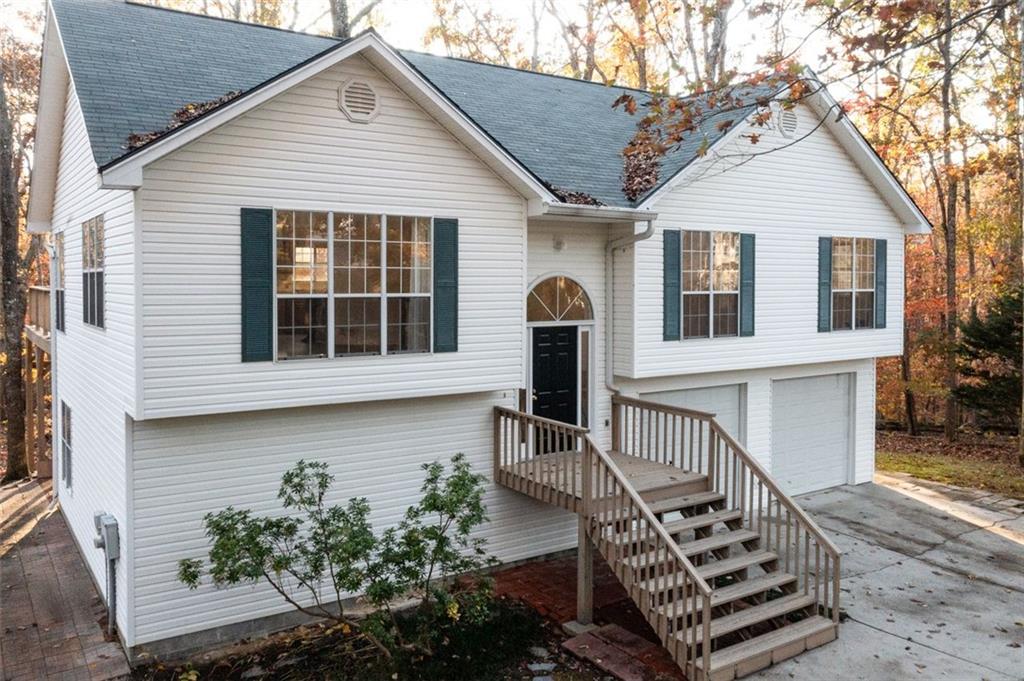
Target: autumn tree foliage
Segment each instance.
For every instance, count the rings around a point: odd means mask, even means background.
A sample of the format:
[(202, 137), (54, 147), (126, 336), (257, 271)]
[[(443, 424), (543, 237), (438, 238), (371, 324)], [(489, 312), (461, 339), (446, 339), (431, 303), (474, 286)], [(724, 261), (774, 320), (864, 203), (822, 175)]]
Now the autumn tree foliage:
[[(6, 467), (0, 461), (0, 476), (4, 480), (20, 479), (29, 473), (25, 453), (25, 395), (21, 376), (22, 358), (22, 333), (26, 307), (27, 287), (39, 265), (35, 260), (41, 248), (38, 238), (29, 238), (24, 229), (29, 176), (31, 171), (31, 152), (35, 137), (35, 113), (39, 75), (39, 41), (22, 38), (6, 30), (0, 40), (0, 146), (0, 297), (3, 309), (0, 338), (0, 415), (2, 419), (7, 456)], [(41, 25), (38, 13), (19, 16), (29, 35)]]

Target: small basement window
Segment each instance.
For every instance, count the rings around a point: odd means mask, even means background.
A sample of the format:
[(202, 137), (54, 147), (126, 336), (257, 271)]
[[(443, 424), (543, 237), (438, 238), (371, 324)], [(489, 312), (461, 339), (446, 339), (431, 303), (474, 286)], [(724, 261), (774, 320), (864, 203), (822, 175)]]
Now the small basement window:
[(339, 88), (339, 107), (350, 121), (366, 123), (370, 121), (379, 113), (379, 99), (377, 93), (370, 84), (364, 81), (353, 80), (345, 83)]

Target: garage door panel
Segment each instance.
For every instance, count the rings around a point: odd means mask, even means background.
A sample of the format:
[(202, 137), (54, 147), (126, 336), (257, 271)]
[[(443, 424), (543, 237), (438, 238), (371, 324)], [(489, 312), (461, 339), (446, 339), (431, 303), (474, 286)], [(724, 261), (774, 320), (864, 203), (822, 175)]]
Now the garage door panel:
[(784, 491), (793, 495), (845, 484), (848, 480), (851, 451), (851, 395), (852, 377), (850, 373), (772, 381), (772, 472)]
[(719, 424), (724, 427), (729, 434), (743, 442), (745, 435), (742, 431), (743, 395), (741, 383), (710, 387), (648, 393), (642, 394), (641, 399), (677, 407), (714, 413)]

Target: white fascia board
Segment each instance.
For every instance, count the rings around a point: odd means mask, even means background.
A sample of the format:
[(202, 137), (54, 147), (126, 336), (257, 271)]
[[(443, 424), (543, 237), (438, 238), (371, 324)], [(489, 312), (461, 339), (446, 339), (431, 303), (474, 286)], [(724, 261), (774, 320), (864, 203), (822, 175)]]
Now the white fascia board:
[(540, 204), (532, 206), (529, 212), (529, 217), (538, 217), (549, 218), (554, 221), (561, 221), (570, 222), (575, 221), (613, 223), (631, 223), (655, 220), (659, 214), (650, 210), (609, 206), (596, 206), (576, 204), (540, 202)]
[(232, 100), (208, 114), (127, 156), (101, 169), (101, 188), (136, 189), (142, 185), (144, 167), (264, 103), (287, 90), (359, 52), (390, 78), (407, 86), (403, 89), (421, 105), (427, 104), (429, 112), (527, 198), (554, 199), (550, 192), (517, 161), (496, 143), (467, 116), (373, 32), (367, 32), (323, 53), (289, 72)]
[(47, 2), (47, 12), (43, 38), (43, 51), (37, 114), (37, 130), (27, 211), (27, 228), (30, 233), (41, 233), (50, 231), (59, 164), (67, 92), (70, 80), (68, 66), (52, 8)]

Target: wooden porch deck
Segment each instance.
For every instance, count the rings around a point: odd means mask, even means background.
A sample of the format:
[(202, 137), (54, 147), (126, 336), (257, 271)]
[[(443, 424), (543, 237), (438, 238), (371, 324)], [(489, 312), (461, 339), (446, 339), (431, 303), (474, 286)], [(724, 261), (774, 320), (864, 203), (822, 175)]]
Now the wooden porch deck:
[[(578, 451), (567, 451), (537, 455), (526, 461), (500, 466), (497, 471), (498, 483), (539, 500), (575, 512), (581, 510), (579, 506), (582, 496), (582, 453)], [(676, 466), (651, 461), (613, 451), (608, 455), (622, 472), (630, 484), (644, 497), (653, 500), (664, 494), (692, 493), (707, 490), (707, 476), (685, 471)]]

